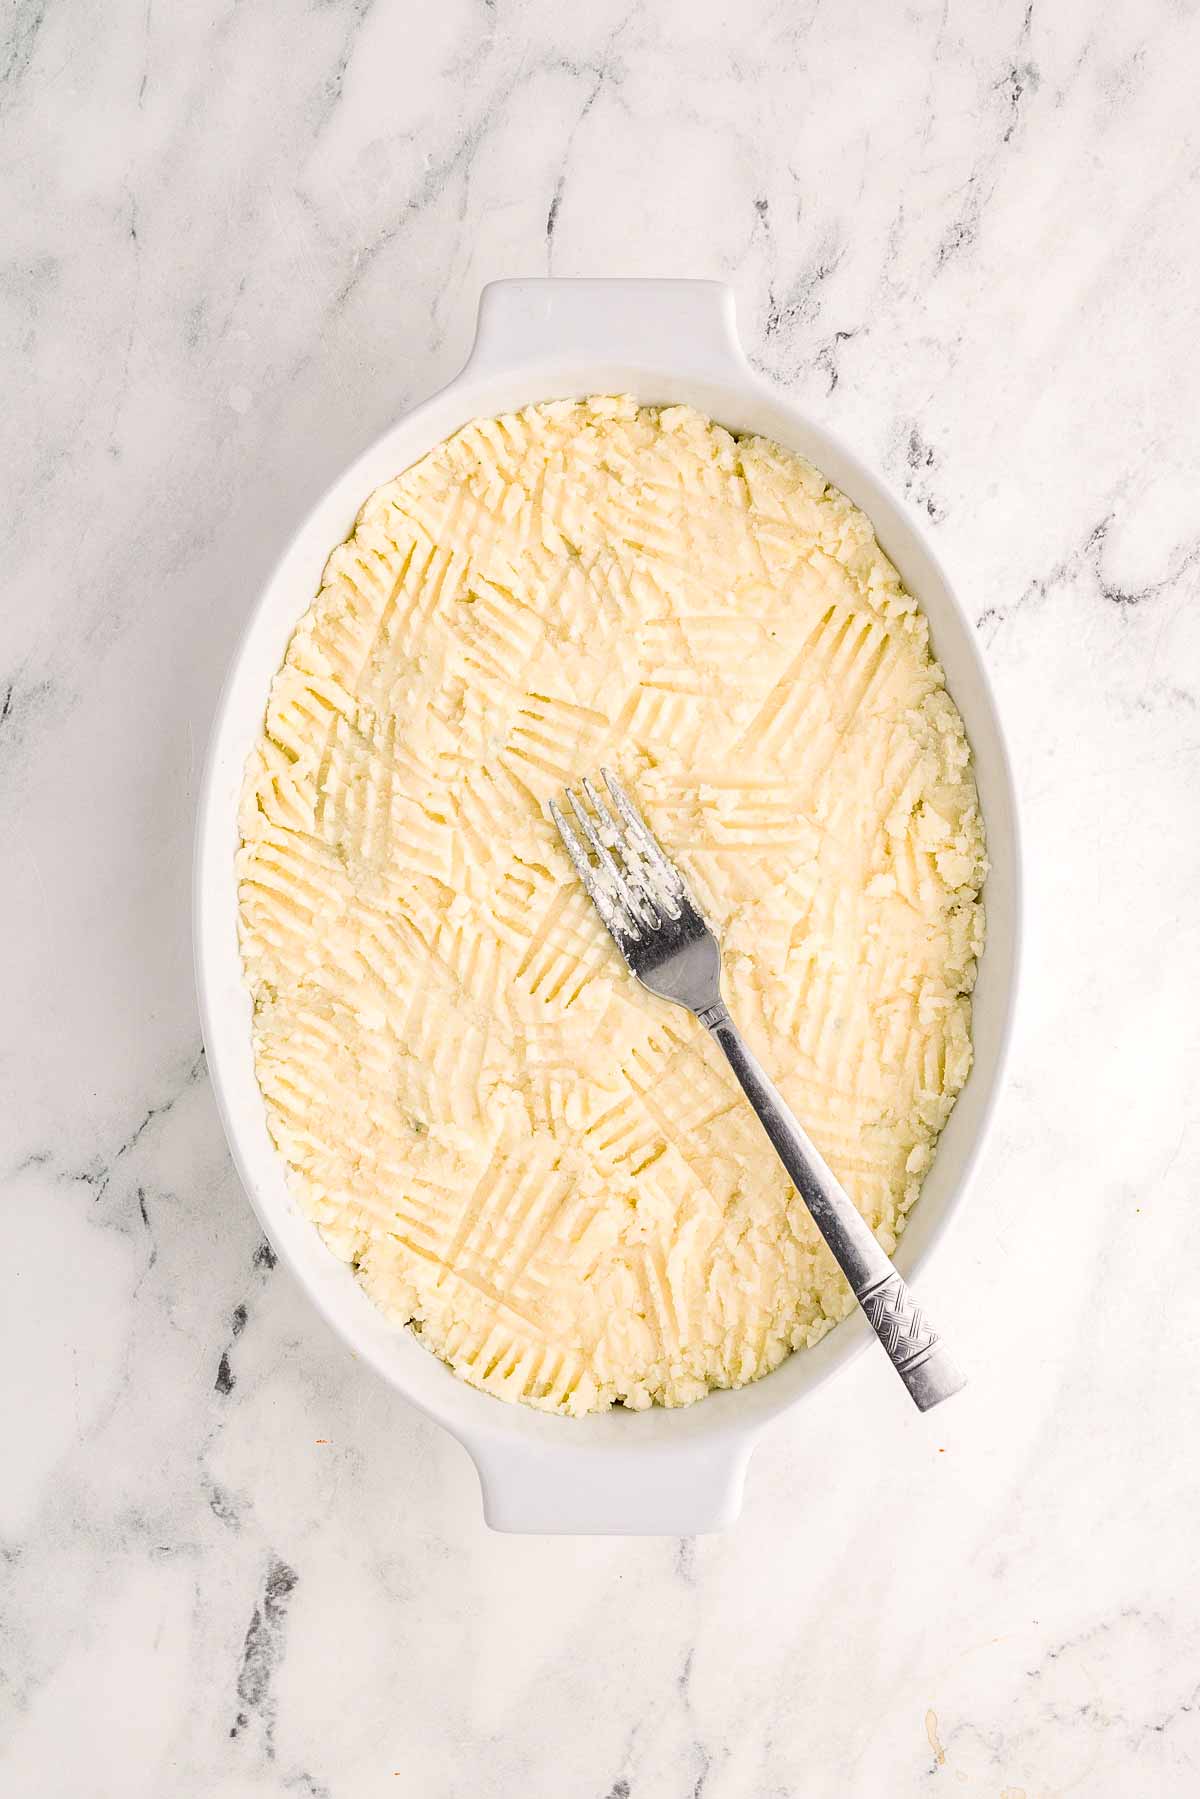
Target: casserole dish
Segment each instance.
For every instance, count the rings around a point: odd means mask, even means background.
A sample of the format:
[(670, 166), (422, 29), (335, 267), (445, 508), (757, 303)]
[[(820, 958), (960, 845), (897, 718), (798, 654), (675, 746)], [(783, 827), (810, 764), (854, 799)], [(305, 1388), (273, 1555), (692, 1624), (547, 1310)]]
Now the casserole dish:
[(194, 886), (197, 981), (209, 1070), (235, 1165), (269, 1240), (323, 1314), (354, 1351), (465, 1446), (479, 1470), (487, 1523), (500, 1530), (688, 1535), (721, 1528), (737, 1515), (748, 1457), (760, 1432), (836, 1371), (869, 1339), (868, 1326), (858, 1315), (748, 1388), (711, 1394), (691, 1408), (562, 1417), (503, 1402), (472, 1387), (379, 1313), (293, 1201), (269, 1132), (254, 1069), (250, 1000), (239, 953), (235, 867), (238, 802), (246, 759), (261, 726), (268, 690), (294, 628), (317, 590), (329, 552), (348, 535), (367, 495), (470, 420), (557, 398), (626, 392), (644, 404), (687, 403), (736, 433), (761, 433), (806, 457), (861, 508), (930, 622), (933, 643), (972, 744), (991, 867), (985, 893), (989, 937), (974, 998), (974, 1068), (953, 1112), (894, 1259), (910, 1278), (961, 1198), (980, 1150), (1001, 1078), (1015, 998), (1019, 927), (1017, 820), (1011, 770), (988, 680), (970, 626), (921, 530), (891, 495), (834, 437), (752, 371), (737, 340), (732, 291), (712, 281), (501, 281), (484, 289), (472, 355), (455, 381), (397, 423), (344, 472), (309, 514), (273, 573), (251, 617), (218, 705), (201, 791)]

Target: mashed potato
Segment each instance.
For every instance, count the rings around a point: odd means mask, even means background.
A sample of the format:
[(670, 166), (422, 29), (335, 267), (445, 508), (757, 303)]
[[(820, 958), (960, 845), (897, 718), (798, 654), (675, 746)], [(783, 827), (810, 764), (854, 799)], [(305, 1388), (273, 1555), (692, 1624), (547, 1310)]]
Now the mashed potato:
[(470, 1381), (502, 1397), (564, 1412), (685, 1402), (756, 1378), (824, 1334), (851, 1306), (848, 1289), (709, 1035), (692, 1018), (636, 986), (581, 887), (544, 811), (548, 797), (604, 761), (619, 769), (721, 937), (729, 1007), (884, 1247), (891, 1251), (971, 1061), (969, 995), (982, 939), (983, 837), (964, 726), (930, 652), (928, 626), (858, 510), (802, 459), (761, 438), (737, 439), (694, 411), (596, 397), (472, 423), (370, 497), (289, 645), (245, 779), (239, 856), (241, 937), (267, 1118), (301, 1204), (378, 1305)]

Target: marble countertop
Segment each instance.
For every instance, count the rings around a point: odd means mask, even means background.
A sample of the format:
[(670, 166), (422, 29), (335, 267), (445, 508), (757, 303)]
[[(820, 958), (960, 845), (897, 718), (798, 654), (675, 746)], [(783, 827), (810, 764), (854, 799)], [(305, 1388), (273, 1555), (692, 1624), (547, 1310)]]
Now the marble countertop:
[[(932, 1793), (1030, 1799), (1192, 1795), (1200, 1785), (1196, 1401), (1200, 1140), (1200, 599), (1200, 123), (1194, 102), (1200, 16), (1164, 0), (1135, 8), (754, 0), (551, 7), (532, 0), (165, 7), (15, 0), (0, 48), (6, 594), (0, 640), (3, 1264), (0, 1517), (0, 1791), (15, 1798), (372, 1799), (900, 1799)], [(978, 625), (1011, 734), (1025, 806), (1031, 912), (1025, 1001), (1009, 1089), (972, 1197), (924, 1280), (973, 1384), (944, 1414), (910, 1417), (880, 1356), (864, 1357), (763, 1441), (736, 1528), (698, 1541), (506, 1538), (487, 1533), (467, 1456), (351, 1359), (265, 1248), (231, 1167), (205, 1073), (189, 966), (189, 858), (198, 769), (219, 681), (249, 605), (293, 522), (355, 451), (462, 362), (485, 279), (543, 273), (712, 275), (732, 282), (753, 361), (839, 431), (921, 509)]]

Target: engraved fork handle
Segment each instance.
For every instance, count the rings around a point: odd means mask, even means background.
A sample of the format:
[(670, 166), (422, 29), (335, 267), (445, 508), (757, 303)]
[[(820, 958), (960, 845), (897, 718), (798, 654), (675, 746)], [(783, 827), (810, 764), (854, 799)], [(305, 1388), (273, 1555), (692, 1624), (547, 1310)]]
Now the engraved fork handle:
[(793, 1182), (849, 1282), (870, 1323), (919, 1410), (926, 1411), (963, 1387), (965, 1379), (914, 1301), (904, 1281), (742, 1037), (723, 1002), (696, 1014), (719, 1044)]

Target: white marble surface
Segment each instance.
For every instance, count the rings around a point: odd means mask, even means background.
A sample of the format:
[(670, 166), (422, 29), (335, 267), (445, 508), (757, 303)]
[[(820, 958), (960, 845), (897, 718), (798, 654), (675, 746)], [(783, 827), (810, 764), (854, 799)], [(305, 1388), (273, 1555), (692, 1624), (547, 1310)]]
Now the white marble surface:
[[(14, 0), (0, 54), (5, 595), (0, 634), (3, 1267), (0, 1516), (0, 1792), (26, 1799), (415, 1795), (422, 1799), (898, 1799), (929, 1793), (1127, 1799), (1200, 1791), (1196, 1399), (1200, 1024), (1200, 359), (1200, 128), (1194, 97), (1200, 26), (1194, 7), (713, 0), (219, 6)], [(486, 1533), (466, 1456), (353, 1362), (266, 1253), (230, 1166), (205, 1076), (189, 970), (188, 857), (199, 760), (220, 676), (248, 607), (289, 526), (347, 457), (462, 360), (485, 278), (541, 272), (717, 275), (736, 284), (750, 353), (912, 495), (962, 585), (999, 685), (1026, 801), (1031, 917), (1026, 1003), (1009, 1092), (972, 1200), (925, 1281), (974, 1381), (964, 1398), (924, 1424), (905, 1410), (881, 1357), (864, 1358), (759, 1449), (739, 1526), (698, 1542), (506, 1539)]]

